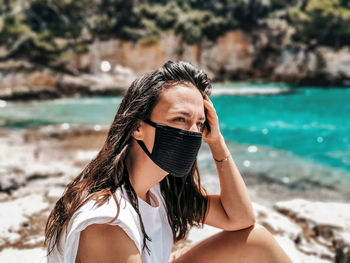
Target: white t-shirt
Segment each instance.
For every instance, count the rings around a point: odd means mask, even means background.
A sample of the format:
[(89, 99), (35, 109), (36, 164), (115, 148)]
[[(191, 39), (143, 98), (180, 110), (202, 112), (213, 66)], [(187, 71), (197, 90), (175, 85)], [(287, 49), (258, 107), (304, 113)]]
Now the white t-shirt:
[(164, 200), (160, 192), (160, 186), (159, 183), (150, 189), (151, 205), (138, 197), (139, 209), (144, 225), (145, 231), (152, 241), (145, 240), (150, 250), (150, 256), (145, 248), (142, 252), (143, 242), (143, 236), (138, 215), (130, 202), (124, 187), (117, 189), (115, 194), (120, 205), (120, 211), (117, 219), (112, 222), (109, 222), (117, 215), (117, 205), (112, 197), (100, 207), (94, 206), (95, 201), (91, 200), (75, 212), (68, 225), (67, 232), (63, 230), (63, 235), (60, 242), (61, 244), (62, 253), (59, 253), (56, 247), (48, 257), (48, 263), (74, 263), (76, 258), (79, 243), (80, 233), (88, 226), (92, 224), (102, 224), (107, 223), (120, 226), (134, 242), (140, 253), (143, 263), (168, 263), (173, 243), (173, 234), (167, 218), (166, 208)]

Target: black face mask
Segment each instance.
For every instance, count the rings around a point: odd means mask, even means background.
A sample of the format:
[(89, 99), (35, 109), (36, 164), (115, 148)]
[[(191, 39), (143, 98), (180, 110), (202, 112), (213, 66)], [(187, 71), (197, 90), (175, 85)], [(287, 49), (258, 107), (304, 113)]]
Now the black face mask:
[(170, 174), (176, 177), (182, 177), (189, 173), (196, 159), (202, 140), (202, 133), (185, 130), (164, 125), (155, 123), (149, 120), (143, 120), (148, 124), (156, 128), (153, 148), (151, 153), (149, 152), (142, 140), (136, 140), (145, 153), (149, 156), (149, 158), (161, 168)]

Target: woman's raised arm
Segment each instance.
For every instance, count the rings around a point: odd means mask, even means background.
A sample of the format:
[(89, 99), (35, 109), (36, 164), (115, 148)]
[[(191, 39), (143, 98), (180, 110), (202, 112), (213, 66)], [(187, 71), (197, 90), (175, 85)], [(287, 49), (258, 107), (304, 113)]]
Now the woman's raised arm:
[(219, 177), (221, 191), (220, 195), (213, 195), (209, 196), (209, 204), (207, 214), (204, 223), (218, 227), (227, 230), (236, 230), (246, 228), (254, 224), (255, 222), (255, 217), (250, 198), (244, 181), (231, 155), (223, 137), (219, 129), (219, 123), (217, 114), (213, 105), (208, 96), (205, 96), (204, 103), (207, 113), (207, 120), (210, 126), (210, 131), (204, 130), (203, 135), (211, 150), (213, 157), (215, 160)]

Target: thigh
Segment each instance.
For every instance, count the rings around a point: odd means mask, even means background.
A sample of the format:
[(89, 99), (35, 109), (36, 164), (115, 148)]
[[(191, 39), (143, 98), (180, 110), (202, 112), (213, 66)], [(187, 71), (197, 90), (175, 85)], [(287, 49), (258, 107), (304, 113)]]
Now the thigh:
[(275, 263), (280, 262), (286, 263), (291, 262), (289, 258), (279, 246), (270, 233), (263, 227), (259, 225), (255, 225), (248, 228), (236, 231), (223, 231), (212, 236), (193, 246), (187, 251), (175, 259), (172, 263), (200, 263), (204, 262), (219, 263), (233, 262), (242, 263), (271, 262)]

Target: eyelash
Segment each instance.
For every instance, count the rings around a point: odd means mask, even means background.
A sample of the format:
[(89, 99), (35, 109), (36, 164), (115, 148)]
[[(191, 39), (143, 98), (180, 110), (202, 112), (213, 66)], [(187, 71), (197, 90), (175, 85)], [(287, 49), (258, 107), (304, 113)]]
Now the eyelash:
[(181, 120), (185, 121), (185, 119), (181, 117), (176, 118), (174, 120), (176, 121)]
[[(185, 121), (185, 119), (181, 117), (173, 119), (176, 121), (180, 120)], [(199, 122), (201, 123), (199, 123), (201, 129), (205, 128), (204, 127), (204, 123)]]

